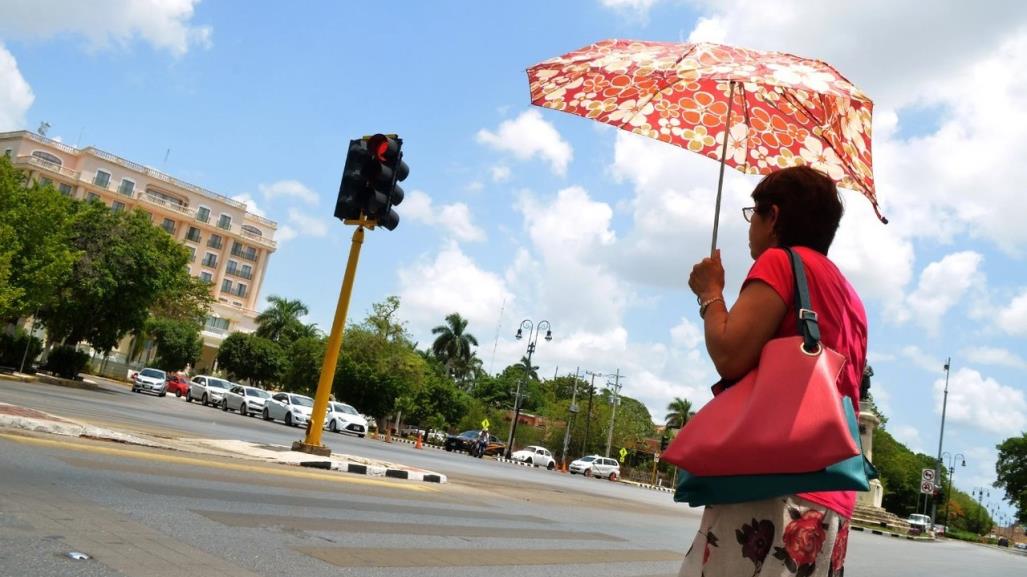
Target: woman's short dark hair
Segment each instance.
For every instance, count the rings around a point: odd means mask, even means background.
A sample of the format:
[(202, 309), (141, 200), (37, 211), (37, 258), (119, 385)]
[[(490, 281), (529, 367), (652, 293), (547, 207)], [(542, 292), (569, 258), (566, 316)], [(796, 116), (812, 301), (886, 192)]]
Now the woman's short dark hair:
[(837, 187), (833, 180), (821, 172), (807, 166), (796, 166), (773, 172), (762, 179), (751, 193), (756, 205), (756, 212), (762, 215), (774, 204), (779, 208), (775, 229), (779, 245), (784, 246), (805, 246), (826, 255), (833, 240), (844, 211)]

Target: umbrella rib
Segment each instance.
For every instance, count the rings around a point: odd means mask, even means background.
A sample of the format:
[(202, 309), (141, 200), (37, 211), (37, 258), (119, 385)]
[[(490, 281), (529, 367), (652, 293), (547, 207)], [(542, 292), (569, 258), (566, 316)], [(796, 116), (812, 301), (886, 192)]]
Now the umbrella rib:
[[(677, 82), (673, 82), (651, 92), (649, 96), (644, 102), (640, 99), (636, 107), (635, 113), (629, 118), (622, 122), (618, 127), (623, 130), (628, 130), (627, 126), (630, 124), (630, 120), (636, 117), (642, 109), (646, 105), (659, 94), (665, 90), (674, 86)], [(673, 67), (667, 70), (663, 70), (664, 81), (667, 82), (665, 77), (668, 72), (677, 71), (677, 66), (695, 50), (695, 44), (691, 44), (686, 52), (683, 53), (675, 62)]]

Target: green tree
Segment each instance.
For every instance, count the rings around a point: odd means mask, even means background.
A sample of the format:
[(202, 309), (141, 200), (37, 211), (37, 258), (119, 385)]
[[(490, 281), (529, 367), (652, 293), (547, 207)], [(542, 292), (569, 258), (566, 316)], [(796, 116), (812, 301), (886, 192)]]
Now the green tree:
[(316, 390), (324, 357), (325, 347), (325, 339), (318, 337), (301, 337), (292, 342), (287, 351), (287, 363), (281, 379), (281, 385), (287, 390), (312, 395)]
[(679, 429), (683, 428), (695, 413), (692, 408), (692, 403), (686, 399), (680, 397), (676, 397), (667, 407), (668, 412), (665, 418), (666, 427), (670, 429)]
[(998, 454), (996, 465), (997, 480), (994, 486), (1005, 490), (1006, 499), (1017, 506), (1017, 518), (1020, 523), (1027, 523), (1027, 431), (1018, 437), (1011, 437), (1005, 440), (997, 446)]
[(259, 386), (265, 386), (278, 380), (286, 364), (285, 354), (280, 346), (271, 340), (250, 334), (236, 332), (227, 336), (219, 348), (217, 359), (219, 366), (234, 380), (247, 380)]
[(194, 364), (201, 354), (203, 344), (199, 332), (199, 325), (189, 321), (169, 319), (151, 319), (147, 324), (147, 331), (155, 341), (157, 350), (156, 367), (166, 371), (178, 371), (184, 369), (187, 364)]
[(432, 334), (437, 336), (432, 345), (432, 350), (436, 357), (442, 361), (451, 375), (458, 366), (466, 366), (473, 353), (472, 347), (478, 347), (478, 340), (471, 334), (466, 331), (469, 322), (458, 313), (454, 312), (445, 317), (445, 324), (437, 326), (432, 329)]
[(333, 389), (337, 398), (354, 406), (362, 412), (380, 419), (392, 413), (396, 406), (397, 400), (414, 396), (423, 384), (427, 366), (424, 360), (409, 343), (402, 340), (387, 340), (373, 328), (362, 324), (349, 326), (346, 331), (333, 385)]
[(167, 287), (159, 293), (150, 309), (150, 313), (153, 318), (189, 322), (200, 326), (204, 323), (215, 300), (208, 282), (187, 274), (180, 274), (173, 277)]
[(165, 232), (153, 226), (145, 213), (136, 210), (130, 213), (114, 212), (99, 202), (76, 203), (71, 223), (69, 243), (78, 255), (72, 266), (72, 274), (56, 288), (57, 297), (39, 310), (39, 317), (47, 329), (50, 339), (70, 345), (85, 341), (98, 351), (109, 352), (127, 332), (142, 328), (149, 315), (149, 310), (159, 296), (180, 282), (189, 258), (189, 251)]
[(11, 165), (9, 158), (0, 158), (0, 234), (0, 318), (9, 320), (31, 314), (59, 298), (59, 288), (71, 280), (72, 267), (77, 255), (77, 249), (70, 241), (70, 225), (75, 203), (51, 187), (28, 182), (24, 173)]
[(307, 306), (299, 300), (272, 295), (266, 298), (271, 305), (257, 316), (258, 327), (256, 332), (257, 336), (268, 339), (286, 347), (297, 338), (316, 336), (316, 326), (303, 324), (299, 317), (309, 314)]

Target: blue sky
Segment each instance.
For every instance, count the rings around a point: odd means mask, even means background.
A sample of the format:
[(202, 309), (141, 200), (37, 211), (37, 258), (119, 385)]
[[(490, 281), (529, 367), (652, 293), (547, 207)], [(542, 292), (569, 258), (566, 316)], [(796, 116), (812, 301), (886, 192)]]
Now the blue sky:
[[(703, 348), (694, 299), (685, 284), (689, 269), (707, 250), (717, 172), (713, 161), (567, 115), (529, 107), (525, 67), (609, 36), (668, 41), (703, 39), (820, 58), (834, 65), (875, 100), (874, 165), (881, 205), (892, 224), (879, 225), (864, 198), (846, 192), (848, 212), (831, 253), (864, 298), (870, 317), (874, 394), (890, 418), (889, 431), (918, 451), (937, 452), (943, 363), (953, 357), (945, 448), (968, 457), (955, 482), (966, 490), (994, 481), (994, 444), (1027, 428), (1027, 286), (1023, 146), (1027, 133), (1025, 80), (1016, 72), (1027, 68), (1027, 8), (980, 2), (971, 11), (952, 1), (925, 14), (912, 3), (874, 0), (840, 8), (800, 0), (763, 3), (649, 0), (489, 3), (461, 2), (307, 3), (159, 0), (142, 9), (136, 0), (14, 1), (0, 6), (0, 129), (32, 129), (47, 120), (51, 135), (77, 146), (93, 145), (245, 201), (280, 224), (280, 242), (261, 293), (299, 298), (311, 306), (310, 320), (328, 329), (352, 232), (331, 216), (348, 139), (376, 132), (400, 133), (410, 171), (398, 230), (368, 233), (349, 317), (358, 318), (385, 295), (400, 294), (410, 332), (424, 344), (447, 312), (459, 311), (469, 318), (487, 368), (498, 371), (524, 354), (524, 344), (511, 338), (521, 318), (551, 321), (555, 341), (539, 345), (535, 358), (543, 375), (584, 369), (625, 374), (623, 393), (642, 399), (658, 419), (674, 395), (705, 403), (714, 373)], [(740, 209), (755, 181), (728, 173), (721, 236), (731, 295), (750, 264)]]

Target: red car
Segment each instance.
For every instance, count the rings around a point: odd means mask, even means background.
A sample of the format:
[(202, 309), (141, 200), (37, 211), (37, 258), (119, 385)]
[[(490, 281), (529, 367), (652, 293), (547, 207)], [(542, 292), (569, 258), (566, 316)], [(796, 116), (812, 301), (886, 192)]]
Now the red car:
[(173, 374), (168, 376), (167, 381), (167, 393), (174, 393), (178, 397), (188, 393), (189, 385), (189, 381), (182, 375)]

